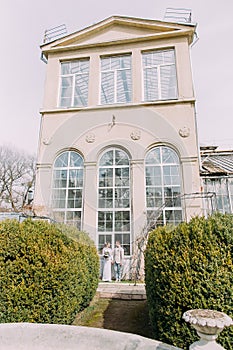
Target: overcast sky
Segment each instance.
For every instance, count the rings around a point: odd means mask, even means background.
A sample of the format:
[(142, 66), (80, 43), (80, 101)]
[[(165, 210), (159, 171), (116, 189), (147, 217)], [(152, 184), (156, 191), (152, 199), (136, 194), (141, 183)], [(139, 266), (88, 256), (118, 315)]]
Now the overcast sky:
[(192, 21), (198, 23), (197, 31), (199, 39), (191, 50), (192, 65), (195, 91), (199, 140), (201, 145), (214, 144), (219, 145), (221, 149), (233, 149), (233, 47), (232, 43), (233, 27), (233, 0), (214, 1), (210, 0), (94, 0), (78, 1), (72, 0), (1, 0), (0, 17), (1, 43), (0, 114), (1, 118), (0, 133), (0, 145), (7, 144), (36, 154), (38, 144), (40, 121), (40, 111), (42, 104), (46, 65), (40, 59), (40, 47), (45, 29), (49, 29), (65, 23), (69, 34), (99, 21), (112, 15), (121, 15), (162, 20), (167, 7), (183, 8), (192, 8)]

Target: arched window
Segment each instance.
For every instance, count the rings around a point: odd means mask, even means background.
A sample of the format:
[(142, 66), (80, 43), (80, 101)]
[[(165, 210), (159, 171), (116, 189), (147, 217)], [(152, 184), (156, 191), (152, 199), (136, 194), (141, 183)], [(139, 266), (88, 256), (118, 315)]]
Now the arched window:
[(148, 224), (152, 226), (171, 224), (176, 224), (182, 221), (181, 192), (181, 185), (180, 164), (179, 159), (175, 151), (168, 147), (160, 146), (161, 147), (156, 147), (149, 151), (146, 157), (145, 163), (146, 185), (146, 196), (147, 212)]
[(109, 241), (113, 247), (116, 240), (120, 241), (126, 255), (130, 255), (131, 251), (130, 246), (130, 219), (131, 215), (130, 210), (130, 164), (128, 155), (124, 151), (114, 148), (105, 152), (100, 159), (99, 163), (98, 176), (98, 242), (99, 252), (103, 247), (105, 242)]
[(52, 195), (52, 204), (53, 216), (56, 221), (62, 222), (76, 226), (79, 229), (81, 229), (82, 206), (83, 178), (83, 159), (77, 152), (71, 151), (66, 151), (59, 155), (56, 159), (54, 165), (53, 172)]

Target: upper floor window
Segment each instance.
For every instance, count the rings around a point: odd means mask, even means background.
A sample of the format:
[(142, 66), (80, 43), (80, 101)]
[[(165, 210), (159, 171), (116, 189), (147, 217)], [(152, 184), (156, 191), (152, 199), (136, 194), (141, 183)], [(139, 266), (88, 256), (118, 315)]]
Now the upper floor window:
[(144, 101), (166, 100), (173, 99), (177, 99), (177, 79), (176, 75), (175, 54), (174, 49), (167, 50), (159, 50), (142, 53), (143, 70), (144, 90)]
[(71, 151), (66, 151), (61, 154), (56, 158), (53, 169), (52, 201), (53, 216), (56, 221), (65, 223), (73, 225), (81, 229), (81, 223), (83, 196), (83, 159), (77, 152)]
[(61, 81), (60, 104), (61, 107), (72, 107), (87, 106), (88, 100), (88, 92), (89, 70), (89, 59), (80, 59), (75, 61), (65, 62), (61, 62)]
[(101, 58), (101, 104), (126, 103), (130, 103), (132, 99), (132, 87), (131, 64), (131, 55), (125, 55), (123, 56), (117, 56), (105, 57)]

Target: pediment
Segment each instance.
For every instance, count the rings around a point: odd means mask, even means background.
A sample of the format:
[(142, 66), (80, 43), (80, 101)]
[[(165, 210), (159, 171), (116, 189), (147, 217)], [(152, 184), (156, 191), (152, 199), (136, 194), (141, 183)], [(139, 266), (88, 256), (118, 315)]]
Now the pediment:
[(66, 48), (87, 45), (95, 45), (107, 43), (122, 42), (120, 41), (134, 40), (168, 33), (166, 34), (182, 31), (189, 29), (186, 25), (183, 25), (165, 22), (153, 20), (149, 20), (126, 17), (113, 16), (89, 27), (47, 44), (42, 45), (42, 50), (45, 51), (52, 49)]

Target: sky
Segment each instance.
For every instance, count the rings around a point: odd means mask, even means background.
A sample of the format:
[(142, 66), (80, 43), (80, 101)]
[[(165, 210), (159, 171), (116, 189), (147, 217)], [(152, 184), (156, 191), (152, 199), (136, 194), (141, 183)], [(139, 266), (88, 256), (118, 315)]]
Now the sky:
[(192, 10), (192, 22), (197, 23), (197, 32), (199, 39), (191, 49), (191, 56), (196, 104), (199, 145), (218, 145), (220, 149), (233, 149), (233, 47), (232, 43), (233, 27), (233, 0), (216, 1), (208, 0), (115, 0), (87, 0), (83, 1), (67, 0), (0, 0), (1, 7), (0, 14), (1, 49), (0, 60), (1, 64), (0, 87), (0, 146), (5, 145), (14, 147), (32, 154), (36, 154), (38, 145), (40, 125), (40, 112), (42, 105), (46, 66), (40, 59), (40, 45), (43, 39), (44, 31), (63, 24), (67, 26), (67, 32), (71, 33), (98, 22), (112, 15), (118, 15), (163, 20), (167, 8), (188, 8)]

